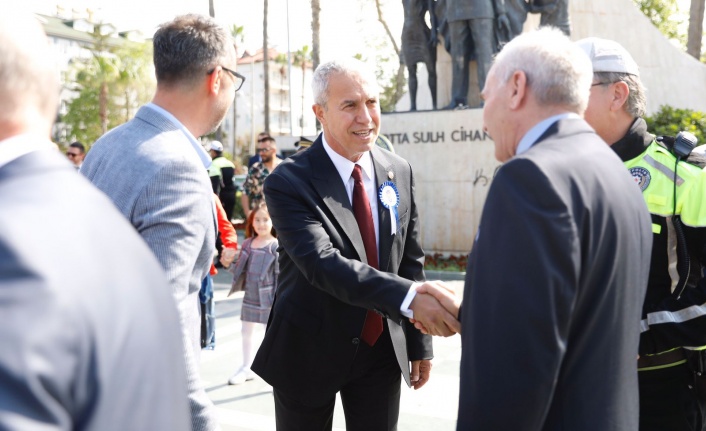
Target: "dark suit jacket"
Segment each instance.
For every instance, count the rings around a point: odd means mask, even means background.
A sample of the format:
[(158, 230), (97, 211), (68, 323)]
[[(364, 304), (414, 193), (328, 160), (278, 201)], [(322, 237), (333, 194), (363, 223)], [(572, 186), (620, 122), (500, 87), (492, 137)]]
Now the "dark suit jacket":
[(462, 354), (458, 430), (507, 431), (530, 430), (603, 431), (638, 430), (638, 393), (636, 363), (641, 307), (647, 283), (651, 246), (651, 222), (641, 193), (617, 156), (582, 119), (564, 119), (552, 125), (531, 149), (502, 165), (493, 181), (482, 214), (479, 232), (468, 263), (462, 315)]
[(363, 242), (345, 188), (333, 163), (328, 156), (319, 137), (311, 148), (284, 161), (267, 178), (264, 185), (265, 197), (272, 220), (278, 234), (280, 267), (279, 284), (266, 335), (251, 368), (274, 387), (305, 402), (320, 403), (339, 390), (355, 357), (367, 309), (375, 309), (387, 318), (397, 358), (407, 381), (409, 372), (409, 360), (432, 359), (431, 337), (421, 335), (400, 312), (399, 308), (411, 284), (410, 280), (422, 281), (424, 255), (418, 240), (418, 217), (413, 192), (414, 184), (410, 165), (398, 156), (373, 146), (372, 152), (377, 186), (389, 179), (390, 171), (400, 194), (399, 221), (396, 234), (391, 236), (390, 212), (379, 204), (379, 272), (360, 260), (365, 257)]
[(186, 377), (178, 315), (166, 278), (153, 254), (108, 198), (93, 187), (57, 151), (45, 150), (26, 154), (0, 167), (0, 338), (0, 430), (192, 430), (188, 413)]

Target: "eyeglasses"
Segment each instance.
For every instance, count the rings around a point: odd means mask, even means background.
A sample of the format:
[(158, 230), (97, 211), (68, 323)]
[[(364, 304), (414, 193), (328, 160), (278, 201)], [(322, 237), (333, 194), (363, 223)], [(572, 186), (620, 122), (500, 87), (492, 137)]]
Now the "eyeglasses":
[(257, 151), (258, 153), (270, 151), (273, 148), (269, 147), (266, 147), (268, 148), (257, 148)]
[[(232, 70), (222, 66), (220, 66), (220, 67), (231, 75), (233, 79), (236, 93), (240, 88), (241, 88), (245, 80), (244, 76)], [(208, 75), (212, 74), (215, 70), (215, 68), (207, 72)]]
[(591, 87), (601, 85), (609, 85), (614, 83), (612, 82), (599, 82), (591, 84)]
[(66, 155), (70, 158), (77, 157), (81, 155), (80, 153), (75, 153), (67, 152)]

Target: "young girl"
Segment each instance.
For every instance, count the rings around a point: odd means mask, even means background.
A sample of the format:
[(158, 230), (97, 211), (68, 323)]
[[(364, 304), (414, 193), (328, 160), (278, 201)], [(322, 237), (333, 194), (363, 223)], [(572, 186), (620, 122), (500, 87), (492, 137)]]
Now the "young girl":
[(243, 360), (242, 366), (229, 378), (228, 383), (232, 385), (241, 384), (254, 378), (254, 374), (250, 369), (254, 356), (253, 354), (259, 346), (253, 346), (253, 333), (256, 327), (264, 327), (268, 319), (274, 296), (279, 272), (276, 234), (265, 203), (259, 203), (251, 212), (247, 218), (245, 232), (246, 239), (243, 243), (241, 252), (235, 265), (231, 271), (234, 275), (233, 285), (228, 295), (241, 290), (245, 291), (241, 312)]

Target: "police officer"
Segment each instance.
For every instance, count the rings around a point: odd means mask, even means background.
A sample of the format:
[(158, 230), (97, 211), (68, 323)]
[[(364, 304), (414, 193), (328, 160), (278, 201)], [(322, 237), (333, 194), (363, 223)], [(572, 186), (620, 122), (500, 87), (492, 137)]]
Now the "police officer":
[(209, 169), (209, 175), (211, 180), (214, 193), (218, 195), (221, 202), (226, 213), (228, 220), (232, 220), (233, 211), (236, 200), (236, 189), (233, 180), (235, 169), (234, 164), (223, 156), (223, 144), (217, 141), (211, 141), (209, 145), (209, 153), (212, 158), (212, 163)]
[(686, 161), (691, 139), (681, 139), (674, 149), (673, 139), (658, 140), (649, 133), (642, 117), (645, 113), (645, 90), (640, 80), (637, 64), (622, 46), (611, 40), (588, 38), (577, 42), (589, 56), (593, 64), (594, 78), (585, 119), (622, 159), (642, 191), (652, 217), (654, 238), (649, 280), (642, 315), (638, 365), (640, 392), (640, 430), (678, 431), (683, 430), (702, 430), (704, 399), (699, 389), (702, 366), (701, 349), (706, 348), (706, 283), (702, 271), (706, 257), (706, 205), (702, 205), (706, 191), (706, 174), (698, 167)]

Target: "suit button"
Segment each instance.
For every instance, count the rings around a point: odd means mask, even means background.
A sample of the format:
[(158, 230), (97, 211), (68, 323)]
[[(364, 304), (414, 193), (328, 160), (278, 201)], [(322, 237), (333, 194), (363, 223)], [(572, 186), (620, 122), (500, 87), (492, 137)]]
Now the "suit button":
[(353, 345), (358, 345), (360, 343), (360, 339), (356, 337), (354, 337), (351, 341)]

